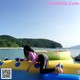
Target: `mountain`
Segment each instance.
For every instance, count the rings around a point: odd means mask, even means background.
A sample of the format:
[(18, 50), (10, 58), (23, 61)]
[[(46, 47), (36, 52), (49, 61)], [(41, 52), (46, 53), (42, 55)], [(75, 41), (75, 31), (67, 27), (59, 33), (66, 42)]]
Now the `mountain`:
[(70, 47), (72, 50), (72, 48), (76, 49), (80, 49), (80, 45), (75, 46)]
[(62, 48), (62, 45), (59, 43), (51, 40), (45, 39), (34, 39), (30, 38), (32, 39), (24, 38), (18, 38), (20, 39), (7, 35), (0, 35), (0, 47), (21, 47), (25, 45), (30, 45), (31, 47), (35, 47), (48, 48)]

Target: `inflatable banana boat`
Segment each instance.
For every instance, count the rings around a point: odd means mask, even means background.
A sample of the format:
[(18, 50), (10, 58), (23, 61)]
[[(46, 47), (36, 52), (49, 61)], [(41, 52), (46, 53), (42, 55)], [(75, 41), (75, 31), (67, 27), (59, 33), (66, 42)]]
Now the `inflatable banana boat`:
[[(49, 61), (48, 67), (52, 68), (55, 67), (60, 63), (63, 65), (63, 69), (64, 73), (62, 74), (57, 74), (54, 72), (51, 74), (42, 74), (44, 75), (40, 74), (39, 66), (35, 65), (38, 63), (35, 64), (31, 67), (29, 72), (26, 71), (28, 66), (29, 66), (30, 62), (31, 61), (23, 61), (9, 60), (5, 60), (7, 61), (0, 62), (0, 69), (12, 69), (12, 76), (11, 80), (35, 80), (33, 79), (38, 80), (80, 80), (80, 75), (79, 77), (80, 71), (80, 64), (76, 64), (71, 61), (73, 60), (67, 60), (69, 61), (63, 60)], [(65, 63), (66, 62), (68, 63)]]
[[(12, 70), (12, 74), (11, 72), (12, 75), (11, 80), (80, 80), (80, 75), (79, 77), (80, 73), (80, 64), (76, 63), (74, 63), (72, 58), (69, 58), (69, 56), (67, 53), (68, 59), (66, 57), (65, 61), (64, 59), (60, 60), (60, 58), (64, 57), (59, 55), (58, 57), (61, 57), (57, 60), (50, 60), (49, 59), (48, 68), (52, 68), (57, 66), (58, 64), (62, 64), (63, 68), (63, 72), (65, 73), (61, 74), (57, 74), (54, 72), (50, 74), (45, 73), (47, 74), (40, 74), (40, 68), (38, 64), (37, 66), (37, 63), (32, 66), (29, 71), (30, 72), (25, 71), (27, 70), (27, 68), (31, 62), (32, 61), (27, 61), (21, 60), (21, 62), (19, 58), (18, 60), (18, 58), (14, 60), (10, 60), (6, 59), (0, 61), (0, 68), (1, 72), (2, 72), (2, 70), (8, 69)], [(3, 73), (0, 73), (0, 76), (1, 78), (5, 80), (6, 79), (2, 76), (1, 76)], [(63, 52), (62, 52), (58, 53), (60, 54), (61, 53), (62, 56)], [(57, 53), (54, 55), (57, 56)]]
[[(49, 61), (48, 67), (51, 68), (56, 67), (60, 62), (63, 66), (63, 70), (65, 74), (80, 74), (80, 64), (74, 63), (72, 63), (72, 60), (56, 60), (52, 61), (53, 60)], [(6, 61), (0, 62), (0, 68), (10, 68), (14, 70), (22, 70), (26, 71), (27, 69), (27, 68), (31, 62), (29, 61), (20, 61), (12, 60), (8, 60)], [(31, 73), (35, 73), (39, 72), (39, 67), (34, 66), (37, 64), (34, 64), (30, 69), (29, 73), (30, 72)]]

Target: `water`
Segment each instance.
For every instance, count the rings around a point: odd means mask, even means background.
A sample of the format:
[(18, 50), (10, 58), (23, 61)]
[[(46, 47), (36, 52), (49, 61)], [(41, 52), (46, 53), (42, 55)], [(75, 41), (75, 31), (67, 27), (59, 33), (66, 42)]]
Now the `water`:
[[(17, 57), (25, 58), (24, 57), (23, 49), (0, 49), (0, 59), (5, 58), (3, 57), (8, 57), (10, 59), (15, 59)], [(46, 49), (45, 50), (53, 50), (53, 51), (58, 50), (67, 50), (71, 51), (71, 55), (74, 57), (80, 54), (80, 49), (50, 49), (48, 48)], [(36, 50), (44, 50), (44, 49), (42, 48), (33, 48)]]
[(22, 49), (0, 49), (0, 59), (7, 57), (10, 59), (12, 59), (12, 60), (16, 58), (17, 57), (19, 57), (24, 58), (24, 54)]

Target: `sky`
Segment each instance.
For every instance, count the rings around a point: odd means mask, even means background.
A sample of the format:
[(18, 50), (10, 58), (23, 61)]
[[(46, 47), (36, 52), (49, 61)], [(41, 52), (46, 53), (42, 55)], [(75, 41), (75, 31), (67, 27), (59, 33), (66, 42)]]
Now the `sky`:
[[(52, 40), (62, 44), (63, 47), (69, 47), (73, 46), (80, 45), (80, 5), (80, 1), (78, 0), (0, 0), (0, 35), (8, 35), (12, 36), (16, 38), (32, 38), (36, 39), (41, 38)], [(51, 3), (56, 2), (64, 2), (64, 1), (68, 3), (71, 2), (75, 2), (79, 3), (78, 5), (62, 5), (58, 4), (58, 5), (49, 4), (51, 1)]]

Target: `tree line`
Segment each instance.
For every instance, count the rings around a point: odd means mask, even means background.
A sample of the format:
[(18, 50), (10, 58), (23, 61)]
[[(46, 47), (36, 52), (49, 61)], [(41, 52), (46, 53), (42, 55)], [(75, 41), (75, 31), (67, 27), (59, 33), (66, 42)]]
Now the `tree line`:
[(23, 47), (24, 45), (28, 45), (32, 47), (46, 48), (62, 48), (62, 45), (59, 43), (51, 40), (45, 39), (35, 39), (29, 38), (31, 39), (25, 38), (20, 38), (20, 39), (7, 35), (1, 35), (0, 38), (0, 47)]

